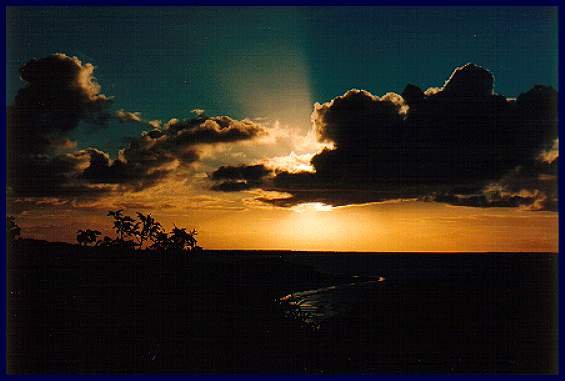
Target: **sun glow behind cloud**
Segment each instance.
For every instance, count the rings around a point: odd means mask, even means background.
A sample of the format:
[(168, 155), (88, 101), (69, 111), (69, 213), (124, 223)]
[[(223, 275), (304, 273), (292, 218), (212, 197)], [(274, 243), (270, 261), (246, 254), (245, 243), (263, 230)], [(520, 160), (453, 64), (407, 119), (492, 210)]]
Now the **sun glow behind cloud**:
[(233, 92), (232, 96), (239, 101), (241, 108), (248, 114), (245, 116), (267, 118), (273, 122), (279, 120), (282, 128), (298, 128), (306, 132), (310, 129), (309, 121), (313, 102), (309, 77), (309, 69), (305, 55), (300, 46), (287, 43), (280, 46), (263, 46), (260, 51), (243, 52), (234, 58), (219, 76)]
[[(113, 136), (114, 144), (125, 130), (141, 124), (145, 130), (163, 130), (165, 125), (182, 122), (191, 108), (197, 117), (205, 114), (233, 116), (238, 124), (247, 119), (266, 127), (270, 134), (255, 134), (253, 139), (194, 145), (194, 156), (179, 155), (149, 168), (141, 174), (147, 177), (163, 172), (168, 175), (140, 190), (122, 192), (116, 184), (88, 184), (88, 190), (108, 190), (103, 197), (77, 200), (49, 197), (35, 200), (21, 199), (15, 206), (26, 236), (36, 232), (40, 238), (73, 240), (77, 228), (97, 227), (103, 230), (108, 221), (105, 215), (108, 209), (125, 208), (132, 216), (136, 211), (151, 212), (169, 228), (174, 223), (198, 228), (202, 245), (207, 248), (267, 248), (322, 250), (510, 250), (516, 249), (557, 250), (556, 229), (558, 218), (556, 213), (498, 209), (482, 210), (392, 199), (382, 203), (354, 199), (358, 204), (333, 207), (323, 204), (315, 189), (294, 206), (284, 209), (259, 199), (268, 200), (290, 198), (292, 189), (280, 186), (264, 189), (250, 187), (238, 192), (213, 193), (208, 175), (221, 166), (264, 165), (274, 172), (265, 178), (268, 186), (276, 172), (316, 172), (310, 160), (324, 148), (311, 124), (311, 115), (315, 102), (327, 102), (350, 88), (373, 89), (380, 95), (395, 88), (386, 79), (408, 76), (407, 68), (368, 58), (379, 49), (369, 49), (361, 34), (349, 40), (357, 43), (336, 43), (345, 35), (341, 29), (334, 35), (313, 31), (321, 40), (308, 42), (309, 29), (293, 21), (299, 12), (285, 17), (260, 15), (254, 22), (246, 21), (235, 27), (230, 22), (208, 17), (200, 28), (181, 20), (179, 25), (191, 27), (183, 33), (174, 30), (174, 37), (187, 36), (183, 44), (164, 38), (164, 25), (147, 37), (158, 37), (155, 52), (166, 46), (171, 54), (160, 54), (162, 66), (139, 58), (138, 51), (124, 51), (123, 68), (101, 61), (108, 51), (93, 55), (94, 60), (84, 58), (84, 70), (78, 80), (90, 100), (98, 90), (114, 98), (117, 122), (103, 133), (89, 135), (80, 131), (59, 144), (57, 154), (93, 146), (108, 151), (113, 159), (117, 150), (104, 147), (99, 135)], [(542, 199), (534, 192), (519, 188), (510, 192), (498, 183), (487, 190), (503, 196)], [(435, 63), (424, 69), (416, 84), (441, 85), (441, 80), (430, 81), (436, 74)], [(558, 140), (541, 153), (537, 161), (550, 164), (558, 158)], [(117, 69), (133, 73), (152, 88), (144, 92), (132, 86), (131, 78)], [(366, 139), (340, 158), (356, 157), (359, 146), (376, 146)], [(93, 70), (88, 61), (94, 62), (101, 89), (88, 79)], [(359, 54), (344, 54), (343, 48), (357, 47), (363, 47)], [(542, 173), (538, 180), (549, 183), (557, 177)], [(137, 17), (126, 23), (144, 31)], [(53, 228), (61, 218), (65, 218), (66, 230)], [(79, 161), (77, 171), (83, 173), (90, 162)], [(158, 152), (161, 158), (170, 153), (171, 146)], [(346, 132), (361, 123), (344, 123)], [(116, 25), (122, 30), (124, 17), (116, 17)], [(150, 150), (132, 150), (143, 158)], [(130, 154), (130, 162), (147, 163)], [(117, 81), (108, 79), (113, 67)], [(437, 93), (439, 88), (429, 88), (425, 94)], [(64, 32), (60, 37), (64, 43), (68, 37), (68, 30)], [(407, 108), (402, 107), (399, 114), (405, 116)], [(336, 140), (335, 149), (345, 146)], [(337, 167), (333, 162), (326, 174)], [(151, 38), (143, 38), (144, 48)], [(159, 68), (154, 73), (144, 68)], [(183, 167), (178, 158), (188, 161)], [(380, 160), (365, 160), (376, 165)], [(193, 30), (203, 34), (192, 36)], [(203, 45), (190, 46), (193, 41)], [(234, 16), (230, 9), (225, 15)], [(145, 95), (148, 101), (136, 96)], [(422, 56), (411, 51), (411, 56)]]
[(317, 202), (313, 202), (315, 203), (303, 203), (290, 208), (298, 213), (308, 213), (313, 211), (314, 212), (331, 212), (334, 208), (331, 206), (323, 203)]

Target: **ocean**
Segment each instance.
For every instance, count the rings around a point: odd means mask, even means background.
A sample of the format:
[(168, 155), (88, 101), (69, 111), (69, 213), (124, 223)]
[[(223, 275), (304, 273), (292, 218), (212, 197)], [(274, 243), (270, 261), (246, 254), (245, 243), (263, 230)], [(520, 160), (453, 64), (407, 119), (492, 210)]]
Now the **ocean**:
[(417, 372), (428, 373), (440, 369), (455, 373), (551, 373), (557, 370), (558, 310), (557, 304), (558, 286), (558, 255), (543, 253), (452, 253), (448, 254), (412, 253), (304, 253), (284, 256), (285, 260), (296, 264), (309, 265), (322, 272), (353, 277), (350, 283), (308, 290), (297, 290), (287, 295), (281, 295), (281, 300), (300, 311), (299, 318), (321, 332), (320, 336), (331, 346), (343, 346), (361, 351), (357, 367), (368, 372)]

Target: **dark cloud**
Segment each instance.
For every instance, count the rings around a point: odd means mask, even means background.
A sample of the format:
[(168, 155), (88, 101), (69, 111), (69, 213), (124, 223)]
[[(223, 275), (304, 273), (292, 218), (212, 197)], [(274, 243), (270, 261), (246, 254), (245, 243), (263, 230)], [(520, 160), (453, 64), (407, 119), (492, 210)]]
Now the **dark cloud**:
[(243, 166), (222, 166), (212, 173), (210, 177), (215, 180), (222, 180), (229, 179), (234, 180), (239, 180), (256, 181), (270, 174), (272, 171), (262, 164), (256, 164), (258, 165)]
[(219, 182), (212, 186), (213, 190), (228, 192), (240, 191), (250, 189), (261, 187), (264, 183), (264, 179), (272, 173), (272, 170), (261, 164), (256, 165), (243, 166), (222, 166), (212, 173), (209, 177), (213, 180)]
[(90, 164), (84, 171), (82, 177), (92, 183), (113, 183), (139, 190), (151, 185), (164, 177), (177, 168), (190, 165), (199, 159), (198, 145), (226, 143), (248, 140), (266, 133), (265, 127), (249, 120), (238, 121), (227, 116), (207, 117), (199, 116), (195, 118), (182, 121), (172, 120), (162, 128), (157, 128), (145, 133), (137, 139), (132, 139), (127, 148), (120, 151), (117, 159), (113, 161), (106, 154), (90, 150), (91, 157)]
[[(540, 197), (552, 198), (540, 182), (526, 182), (524, 177), (515, 177), (516, 168), (528, 168), (535, 172), (535, 179), (541, 174), (539, 153), (549, 149), (557, 138), (557, 92), (549, 87), (537, 86), (512, 101), (494, 92), (494, 78), (490, 72), (470, 63), (455, 70), (442, 88), (424, 91), (413, 85), (408, 85), (401, 96), (391, 92), (380, 98), (362, 90), (351, 90), (324, 104), (316, 104), (311, 118), (319, 140), (334, 144), (314, 156), (311, 161), (316, 173), (292, 173), (280, 171), (267, 183), (263, 184), (263, 189), (289, 193), (290, 197), (268, 201), (285, 207), (304, 202), (322, 202), (332, 205), (342, 205), (410, 198), (418, 198), (471, 206), (518, 206), (539, 204)], [(517, 183), (510, 188), (507, 180), (512, 172)], [(498, 196), (492, 190), (493, 184), (498, 184), (500, 191)], [(462, 189), (468, 189), (463, 193), (454, 193)]]
[(7, 108), (7, 127), (8, 164), (7, 171), (9, 192), (25, 196), (45, 195), (55, 193), (66, 193), (75, 194), (81, 191), (73, 176), (84, 161), (82, 155), (71, 152), (75, 144), (64, 137), (82, 121), (94, 126), (104, 125), (111, 116), (107, 111), (112, 99), (101, 93), (99, 85), (93, 76), (94, 68), (91, 64), (83, 64), (77, 58), (58, 53), (42, 59), (31, 60), (20, 68), (21, 79), (28, 83), (18, 91), (13, 104)]
[(464, 193), (456, 189), (450, 192), (436, 195), (431, 199), (440, 202), (444, 202), (456, 205), (465, 206), (496, 207), (519, 207), (530, 210), (545, 210), (558, 211), (558, 189), (557, 185), (558, 167), (558, 159), (553, 156), (550, 161), (537, 160), (518, 166), (497, 181), (473, 192)]
[[(95, 198), (109, 191), (122, 190), (140, 190), (155, 183), (177, 168), (190, 165), (199, 159), (200, 146), (248, 140), (267, 133), (264, 126), (251, 120), (236, 120), (226, 116), (207, 117), (199, 110), (194, 118), (184, 120), (172, 119), (164, 125), (157, 121), (145, 121), (139, 112), (131, 112), (121, 109), (113, 114), (109, 112), (112, 99), (101, 93), (101, 88), (93, 76), (94, 68), (91, 64), (84, 64), (77, 58), (58, 53), (45, 58), (28, 62), (20, 68), (21, 78), (28, 83), (18, 91), (13, 104), (8, 109), (8, 191), (10, 197), (70, 197)], [(109, 154), (94, 148), (76, 150), (76, 144), (65, 137), (81, 123), (87, 123), (94, 128), (105, 125), (111, 119), (139, 124), (151, 130), (130, 140), (113, 161)]]
[(478, 66), (471, 64), (467, 64), (455, 69), (448, 80), (446, 82), (442, 90), (443, 94), (453, 97), (464, 97), (472, 99), (493, 96), (494, 84), (494, 78), (490, 72)]
[(224, 181), (218, 184), (214, 184), (211, 188), (212, 190), (224, 192), (235, 192), (247, 190), (259, 187), (261, 184), (253, 184), (252, 182), (236, 180), (237, 181), (231, 180), (227, 180), (229, 181)]
[[(84, 151), (78, 151), (76, 152), (50, 155), (46, 154), (38, 154), (25, 157), (20, 156), (18, 164), (12, 164), (11, 170), (16, 172), (8, 175), (8, 196), (21, 197), (47, 197), (59, 195), (64, 195), (70, 197), (96, 197), (105, 192), (100, 188), (91, 187), (81, 181), (77, 176), (81, 171), (89, 162), (89, 154)], [(16, 160), (12, 156), (12, 160)]]

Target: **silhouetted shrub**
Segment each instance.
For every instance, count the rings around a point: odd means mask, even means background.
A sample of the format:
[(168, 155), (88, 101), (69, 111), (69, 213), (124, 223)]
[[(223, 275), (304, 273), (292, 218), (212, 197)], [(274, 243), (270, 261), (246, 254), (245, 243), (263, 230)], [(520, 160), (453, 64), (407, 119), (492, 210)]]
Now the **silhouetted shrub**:
[(7, 239), (8, 243), (12, 243), (13, 242), (19, 238), (21, 233), (21, 228), (16, 224), (14, 216), (7, 216), (7, 221), (6, 225), (7, 231)]
[(95, 244), (99, 235), (101, 235), (101, 232), (97, 230), (93, 230), (89, 229), (83, 230), (82, 229), (77, 231), (77, 235), (76, 239), (80, 246), (86, 246), (92, 243)]

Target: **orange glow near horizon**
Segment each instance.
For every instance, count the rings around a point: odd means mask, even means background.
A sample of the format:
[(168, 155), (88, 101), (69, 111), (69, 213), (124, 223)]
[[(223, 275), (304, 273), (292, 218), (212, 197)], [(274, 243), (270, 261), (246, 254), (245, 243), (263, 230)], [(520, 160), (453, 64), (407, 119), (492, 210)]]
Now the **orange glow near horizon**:
[[(199, 244), (208, 249), (304, 250), (309, 251), (471, 252), (506, 251), (558, 252), (558, 214), (554, 212), (535, 212), (506, 208), (494, 208), (486, 209), (448, 206), (443, 204), (416, 202), (393, 203), (333, 208), (316, 204), (307, 204), (288, 209), (270, 207), (235, 210), (210, 209), (170, 210), (155, 210), (152, 214), (169, 230), (174, 224), (198, 229)], [(113, 236), (110, 218), (101, 210), (86, 215), (76, 210), (63, 218), (60, 214), (40, 212), (18, 216), (18, 222), (22, 227), (22, 236), (49, 240), (74, 242), (76, 230), (87, 227), (100, 229), (104, 234)], [(135, 210), (126, 210), (127, 214), (134, 215)]]

